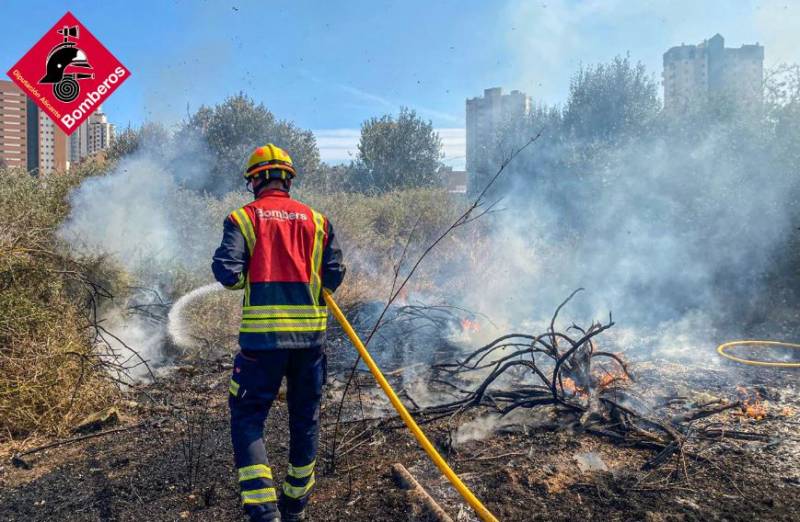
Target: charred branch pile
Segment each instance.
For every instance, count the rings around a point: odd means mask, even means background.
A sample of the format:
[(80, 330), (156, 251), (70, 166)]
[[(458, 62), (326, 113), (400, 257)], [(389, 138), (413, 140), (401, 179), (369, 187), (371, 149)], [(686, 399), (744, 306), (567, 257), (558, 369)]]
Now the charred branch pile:
[(558, 331), (555, 327), (559, 312), (580, 289), (574, 292), (557, 309), (546, 332), (537, 335), (514, 333), (504, 335), (470, 353), (459, 361), (434, 364), (432, 381), (453, 390), (455, 400), (418, 411), (427, 421), (456, 416), (471, 409), (482, 408), (504, 416), (516, 410), (547, 406), (567, 425), (573, 429), (601, 436), (620, 444), (655, 449), (657, 454), (645, 464), (645, 468), (657, 467), (676, 454), (701, 458), (687, 449), (688, 444), (732, 438), (763, 441), (770, 440), (767, 436), (755, 433), (725, 430), (716, 425), (697, 426), (695, 422), (731, 409), (748, 407), (742, 400), (719, 401), (687, 407), (677, 412), (661, 404), (653, 404), (639, 396), (632, 390), (633, 378), (625, 361), (620, 355), (597, 349), (596, 338), (614, 325), (611, 314), (606, 323), (593, 323), (586, 329), (574, 324), (564, 331)]

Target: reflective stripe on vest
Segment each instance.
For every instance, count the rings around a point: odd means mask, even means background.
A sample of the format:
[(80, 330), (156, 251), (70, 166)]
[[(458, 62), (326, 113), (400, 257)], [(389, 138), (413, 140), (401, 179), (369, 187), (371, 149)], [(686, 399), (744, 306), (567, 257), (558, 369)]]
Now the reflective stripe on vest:
[[(245, 239), (250, 256), (252, 257), (256, 241), (256, 237), (253, 224), (243, 207), (231, 213), (231, 215), (238, 225)], [(243, 287), (244, 289), (244, 304), (249, 306), (250, 300), (250, 287), (249, 272), (245, 278)]]
[(321, 288), (321, 273), (322, 255), (324, 248), (325, 221), (323, 216), (312, 209), (313, 217), (315, 225), (315, 232), (314, 243), (312, 252), (310, 282), (309, 285), (312, 298), (314, 305), (318, 305)]
[(325, 331), (327, 322), (327, 309), (323, 306), (264, 305), (260, 306), (249, 306), (244, 309), (241, 323), (240, 332), (251, 333), (286, 332), (295, 331)]
[(316, 318), (307, 320), (295, 319), (287, 319), (264, 321), (242, 321), (239, 332), (250, 333), (287, 332), (316, 331), (324, 331), (326, 328), (326, 318)]
[(237, 223), (245, 239), (249, 253), (252, 256), (255, 245), (256, 238), (253, 225), (248, 215), (242, 207), (232, 213), (232, 216)]
[(326, 317), (328, 309), (324, 306), (296, 305), (254, 305), (248, 307), (243, 312), (243, 318), (261, 319), (266, 318), (313, 318)]

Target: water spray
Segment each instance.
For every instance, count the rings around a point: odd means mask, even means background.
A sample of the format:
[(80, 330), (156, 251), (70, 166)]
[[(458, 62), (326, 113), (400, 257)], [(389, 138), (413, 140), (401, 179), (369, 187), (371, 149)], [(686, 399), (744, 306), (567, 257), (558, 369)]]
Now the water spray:
[(172, 306), (168, 314), (167, 330), (174, 344), (184, 350), (195, 348), (195, 341), (189, 333), (190, 329), (185, 322), (184, 312), (187, 306), (195, 300), (208, 294), (225, 289), (219, 282), (215, 282), (196, 288), (178, 299)]

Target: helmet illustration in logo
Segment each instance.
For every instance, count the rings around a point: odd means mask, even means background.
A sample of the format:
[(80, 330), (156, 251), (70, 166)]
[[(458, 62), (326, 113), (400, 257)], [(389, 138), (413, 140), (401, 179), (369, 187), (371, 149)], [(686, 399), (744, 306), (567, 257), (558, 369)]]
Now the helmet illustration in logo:
[(79, 48), (75, 42), (69, 41), (70, 38), (79, 39), (79, 30), (78, 26), (65, 27), (57, 32), (65, 37), (63, 42), (52, 48), (48, 55), (46, 62), (46, 75), (38, 82), (42, 84), (53, 84), (53, 91), (56, 98), (65, 103), (73, 101), (80, 94), (79, 80), (93, 78), (95, 74), (75, 72), (92, 68), (85, 53)]

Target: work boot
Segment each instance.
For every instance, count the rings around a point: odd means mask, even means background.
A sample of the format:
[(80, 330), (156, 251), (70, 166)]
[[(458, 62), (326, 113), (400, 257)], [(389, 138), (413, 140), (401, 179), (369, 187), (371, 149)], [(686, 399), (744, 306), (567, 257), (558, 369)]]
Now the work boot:
[(282, 516), (281, 520), (284, 522), (298, 522), (306, 520), (306, 514), (305, 507), (298, 508), (297, 506), (290, 506), (283, 496), (279, 500), (278, 506)]

